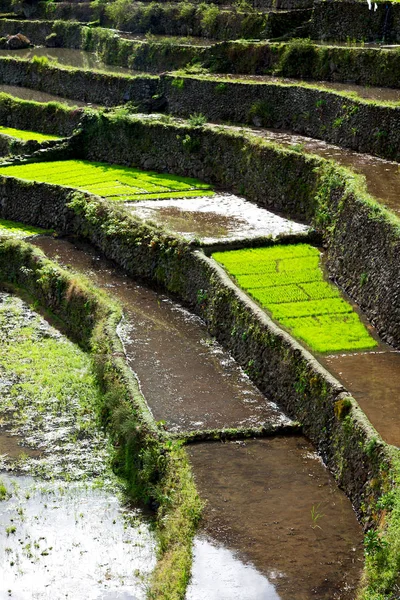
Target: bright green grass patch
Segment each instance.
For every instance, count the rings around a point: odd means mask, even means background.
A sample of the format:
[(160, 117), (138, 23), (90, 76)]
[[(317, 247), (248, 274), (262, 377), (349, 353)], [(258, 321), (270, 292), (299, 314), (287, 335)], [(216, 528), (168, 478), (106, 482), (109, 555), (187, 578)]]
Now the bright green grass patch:
[(46, 162), (0, 167), (0, 174), (21, 178), (27, 180), (61, 185), (75, 188), (101, 196), (113, 201), (129, 201), (178, 197), (178, 198), (209, 195), (214, 193), (209, 185), (196, 179), (157, 173), (117, 165), (79, 160)]
[(5, 135), (22, 140), (42, 142), (49, 141), (57, 140), (62, 139), (58, 136), (50, 135), (41, 133), (11, 128), (0, 126), (0, 134)]
[(48, 231), (35, 227), (12, 221), (0, 219), (0, 236), (3, 235), (20, 239), (34, 235), (48, 233)]
[(281, 246), (214, 253), (213, 258), (222, 264), (235, 279), (241, 287), (271, 313), (272, 317), (276, 319), (296, 337), (318, 352), (337, 352), (371, 348), (377, 345), (349, 303), (342, 298), (338, 288), (325, 280), (320, 263), (320, 253), (316, 248), (303, 244), (289, 246)]

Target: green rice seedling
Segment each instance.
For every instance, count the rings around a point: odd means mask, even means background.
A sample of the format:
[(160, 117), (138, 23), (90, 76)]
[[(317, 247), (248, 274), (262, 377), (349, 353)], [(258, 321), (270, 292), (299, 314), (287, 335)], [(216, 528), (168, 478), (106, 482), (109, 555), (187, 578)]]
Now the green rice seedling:
[(310, 316), (318, 316), (328, 314), (342, 314), (351, 313), (353, 309), (346, 301), (340, 298), (328, 299), (317, 301), (310, 301), (291, 303), (283, 303), (269, 306), (272, 316), (278, 320), (289, 318), (296, 318)]
[(0, 168), (0, 174), (16, 177), (28, 180), (60, 185), (74, 188), (100, 195), (113, 201), (123, 201), (146, 200), (165, 198), (179, 198), (209, 195), (214, 193), (209, 185), (193, 178), (176, 177), (172, 175), (142, 171), (138, 169), (104, 163), (75, 160), (58, 161), (6, 166)]
[(273, 318), (277, 320), (295, 336), (317, 352), (331, 352), (373, 348), (377, 343), (370, 335), (349, 303), (341, 297), (339, 289), (324, 279), (324, 275), (320, 263), (320, 253), (316, 248), (303, 244), (288, 246), (280, 246), (215, 253), (213, 257), (220, 262), (241, 287), (249, 293), (260, 305), (268, 310)]
[(338, 289), (332, 285), (325, 281), (316, 281), (318, 282), (301, 283), (300, 286), (306, 293), (311, 300), (321, 300), (327, 298), (340, 298), (340, 293)]
[(47, 141), (57, 140), (62, 139), (58, 136), (29, 131), (0, 126), (0, 134), (12, 137), (18, 139), (22, 140), (42, 142)]
[(37, 235), (42, 234), (47, 232), (42, 229), (35, 227), (12, 221), (0, 219), (0, 235), (5, 236), (19, 238), (29, 237), (33, 235)]
[(375, 342), (359, 319), (357, 314), (353, 312), (345, 315), (326, 315), (310, 317), (290, 319), (281, 319), (281, 323), (286, 327), (291, 330), (294, 336), (303, 341), (316, 351), (321, 353), (332, 352), (339, 352), (345, 350), (359, 350), (376, 346)]
[(278, 303), (294, 303), (302, 301), (307, 301), (307, 295), (296, 285), (289, 285), (287, 286), (271, 287), (248, 289), (249, 294), (257, 300), (263, 305), (268, 305)]
[(250, 288), (254, 289), (269, 286), (277, 286), (320, 281), (322, 278), (322, 274), (320, 270), (316, 269), (315, 270), (307, 269), (301, 270), (280, 273), (273, 272), (269, 272), (261, 274), (254, 274), (236, 275), (236, 279), (240, 286), (244, 288)]

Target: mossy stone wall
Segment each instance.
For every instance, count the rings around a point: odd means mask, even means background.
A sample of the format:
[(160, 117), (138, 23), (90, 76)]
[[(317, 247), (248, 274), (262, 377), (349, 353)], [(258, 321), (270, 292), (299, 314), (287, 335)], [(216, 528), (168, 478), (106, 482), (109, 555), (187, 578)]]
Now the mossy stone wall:
[(311, 86), (269, 82), (263, 83), (234, 81), (215, 77), (181, 76), (165, 75), (162, 79), (170, 113), (175, 116), (188, 117), (195, 112), (204, 114), (208, 121), (227, 122), (283, 129), (344, 146), (360, 152), (368, 153), (392, 160), (400, 160), (400, 107), (367, 101)]
[(133, 76), (117, 75), (57, 66), (47, 62), (26, 61), (14, 58), (0, 57), (0, 82), (6, 84), (26, 87), (72, 99), (104, 106), (111, 106), (121, 104), (128, 101), (140, 102), (149, 100), (157, 92), (158, 78), (149, 75)]
[(377, 2), (377, 10), (374, 10), (374, 1), (370, 11), (368, 3), (357, 0), (315, 0), (312, 17), (309, 30), (311, 37), (317, 40), (345, 41), (349, 39), (371, 42), (371, 41), (400, 42), (400, 6), (398, 2), (381, 1)]

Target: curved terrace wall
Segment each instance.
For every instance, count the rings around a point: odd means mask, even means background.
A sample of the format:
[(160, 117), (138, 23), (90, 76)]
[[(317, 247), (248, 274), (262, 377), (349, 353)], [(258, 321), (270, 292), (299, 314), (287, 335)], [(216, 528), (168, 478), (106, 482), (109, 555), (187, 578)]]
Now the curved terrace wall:
[(150, 75), (135, 76), (101, 73), (69, 67), (56, 66), (46, 59), (38, 59), (30, 61), (13, 58), (0, 57), (0, 82), (6, 84), (20, 86), (47, 92), (77, 100), (108, 106), (118, 105), (130, 100), (138, 102), (150, 99), (157, 92), (158, 78)]
[(90, 352), (97, 378), (102, 390), (102, 406), (98, 407), (113, 443), (119, 450), (114, 458), (114, 465), (128, 482), (128, 491), (137, 500), (158, 505), (157, 532), (160, 544), (160, 553), (157, 566), (149, 585), (149, 594), (165, 600), (183, 598), (190, 571), (192, 556), (192, 541), (201, 512), (201, 503), (197, 494), (186, 454), (180, 446), (173, 443), (166, 444), (164, 433), (157, 426), (139, 389), (138, 382), (125, 361), (122, 344), (115, 330), (122, 315), (121, 307), (81, 277), (67, 272), (45, 258), (42, 253), (32, 246), (20, 241), (0, 238), (0, 283), (10, 284), (19, 291), (32, 297), (40, 307), (51, 314), (68, 334)]
[(400, 160), (400, 110), (398, 106), (370, 101), (306, 84), (293, 84), (232, 80), (215, 76), (179, 75), (163, 75), (164, 92), (168, 100), (169, 112), (175, 116), (188, 117), (195, 112), (204, 114), (208, 121), (221, 121), (284, 129), (337, 144), (392, 160)]
[(341, 40), (353, 39), (367, 41), (399, 42), (400, 38), (400, 7), (397, 2), (386, 2), (378, 1), (376, 10), (369, 10), (368, 3), (357, 0), (316, 0), (314, 3), (313, 12), (309, 28), (310, 34), (314, 39)]
[[(368, 422), (355, 402), (338, 382), (327, 373), (308, 352), (278, 327), (251, 301), (237, 289), (218, 266), (186, 242), (131, 217), (126, 212), (95, 197), (58, 186), (25, 182), (2, 176), (0, 186), (0, 216), (47, 227), (52, 226), (62, 233), (71, 233), (87, 239), (132, 275), (161, 286), (175, 294), (205, 319), (211, 331), (248, 371), (257, 385), (293, 417), (301, 420), (306, 434), (314, 443), (341, 485), (352, 500), (365, 525), (378, 522), (382, 515), (376, 502), (380, 495), (390, 491), (393, 477), (397, 477), (397, 452), (386, 446)], [(314, 200), (313, 206), (298, 206), (329, 233), (328, 255), (342, 249), (337, 239), (357, 234), (360, 243), (344, 259), (359, 268), (359, 263), (368, 259), (369, 247), (362, 233), (364, 221), (366, 229), (375, 220), (377, 235), (389, 234), (398, 245), (398, 221), (391, 221), (391, 215), (367, 197), (346, 170), (335, 168), (331, 163), (280, 149), (273, 145), (207, 128), (201, 130), (185, 126), (103, 116), (91, 118), (84, 126), (84, 133), (76, 139), (77, 145), (92, 158), (102, 159), (100, 149), (111, 152), (105, 141), (111, 136), (114, 142), (110, 156), (122, 162), (139, 165), (152, 158), (152, 168), (160, 168), (168, 145), (170, 160), (167, 169), (189, 174), (203, 161), (211, 145), (222, 167), (218, 174), (238, 185), (251, 164), (252, 194), (267, 203), (269, 190), (283, 205), (286, 192), (295, 207), (295, 187), (290, 191), (287, 172), (272, 174), (282, 160), (298, 182), (304, 172), (307, 191)], [(183, 142), (189, 134), (203, 142), (188, 148)], [(257, 177), (268, 182), (259, 190)], [(353, 219), (357, 232), (348, 223), (349, 214)], [(392, 547), (389, 543), (384, 552), (391, 557)], [(214, 172), (209, 162), (203, 169)], [(392, 520), (387, 516), (390, 536)], [(274, 178), (278, 185), (272, 193)], [(386, 249), (387, 238), (381, 248)]]
[[(398, 259), (400, 244), (400, 230), (398, 218), (375, 201), (366, 193), (362, 178), (323, 159), (288, 150), (253, 136), (211, 127), (196, 128), (186, 124), (164, 123), (153, 119), (127, 118), (116, 115), (94, 114), (84, 118), (81, 134), (73, 138), (67, 156), (134, 166), (196, 177), (245, 196), (250, 200), (274, 212), (311, 223), (325, 235), (329, 272), (357, 302), (385, 340), (396, 346), (400, 346), (400, 309), (392, 300), (398, 296), (400, 286), (400, 265)], [(52, 205), (56, 207), (61, 188), (32, 183), (20, 184), (17, 180), (3, 177), (0, 190), (1, 213), (3, 217), (49, 227), (54, 217), (42, 191), (51, 189)], [(23, 199), (29, 189), (30, 203)], [(46, 222), (38, 223), (39, 214)]]

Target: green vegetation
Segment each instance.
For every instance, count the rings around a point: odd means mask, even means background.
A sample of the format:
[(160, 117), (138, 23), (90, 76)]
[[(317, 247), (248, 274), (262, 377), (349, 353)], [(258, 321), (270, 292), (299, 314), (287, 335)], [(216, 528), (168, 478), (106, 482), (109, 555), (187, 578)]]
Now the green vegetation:
[(0, 126), (0, 134), (23, 140), (31, 140), (39, 142), (57, 140), (62, 139), (58, 136), (50, 135), (41, 133), (23, 130)]
[(4, 501), (4, 500), (8, 499), (9, 495), (7, 488), (2, 480), (0, 478), (0, 501)]
[[(0, 298), (0, 343), (3, 350), (0, 357), (0, 371), (3, 380), (10, 383), (3, 386), (0, 402), (0, 413), (4, 415), (12, 412), (13, 432), (30, 438), (30, 444), (38, 445), (53, 454), (50, 460), (45, 456), (32, 462), (32, 472), (47, 477), (59, 476), (68, 480), (82, 478), (89, 475), (103, 475), (107, 465), (107, 444), (104, 436), (99, 435), (96, 416), (100, 405), (100, 390), (93, 372), (90, 356), (51, 327), (40, 317), (28, 309), (27, 305), (14, 296), (2, 294)], [(62, 421), (64, 429), (58, 429)]]
[[(110, 436), (115, 453), (113, 464), (114, 470), (125, 479), (128, 493), (134, 498), (159, 507), (157, 517), (159, 540), (159, 559), (154, 577), (149, 585), (148, 597), (163, 600), (182, 600), (189, 576), (192, 558), (192, 540), (203, 506), (197, 494), (186, 454), (180, 443), (167, 439), (157, 426), (141, 394), (136, 380), (122, 355), (122, 346), (115, 330), (122, 316), (121, 307), (102, 292), (95, 288), (83, 277), (73, 275), (47, 260), (32, 246), (18, 240), (4, 239), (0, 241), (0, 271), (3, 281), (14, 284), (34, 297), (39, 305), (61, 321), (65, 330), (86, 349), (91, 351), (76, 368), (81, 370), (81, 376), (71, 391), (73, 395), (79, 388), (83, 396), (82, 402), (74, 401), (77, 427), (71, 426), (71, 434), (77, 433), (75, 445), (80, 441), (87, 444), (90, 430), (90, 410), (93, 400), (98, 401), (97, 410)], [(68, 380), (68, 373), (53, 374), (54, 369), (48, 369), (51, 358), (47, 351), (49, 347), (44, 345), (45, 362), (42, 375), (37, 368), (35, 350), (33, 367), (34, 377), (24, 378), (31, 365), (16, 363), (22, 377), (17, 386), (24, 393), (26, 383), (36, 395), (37, 405), (31, 412), (34, 417), (48, 396), (47, 391), (54, 378), (55, 386), (60, 389), (61, 401), (54, 403), (55, 416), (64, 403), (71, 401), (63, 387), (63, 379)], [(55, 364), (56, 371), (67, 371), (74, 367), (74, 357), (81, 352), (75, 346), (67, 364)], [(99, 394), (89, 388), (93, 375), (86, 368), (92, 362), (95, 382), (100, 385)], [(22, 328), (22, 344), (31, 333), (31, 322)], [(19, 351), (13, 350), (13, 358), (2, 357), (2, 361), (13, 363)], [(64, 453), (68, 467), (71, 454), (70, 450)], [(63, 349), (55, 348), (55, 363)], [(38, 393), (42, 384), (45, 390), (44, 400)], [(46, 344), (47, 336), (38, 337)], [(49, 344), (55, 342), (50, 335)], [(43, 420), (44, 416), (39, 413), (38, 418)], [(64, 339), (61, 344), (70, 344)]]
[(33, 235), (37, 235), (42, 234), (47, 232), (42, 229), (17, 222), (1, 219), (0, 220), (0, 235), (4, 235), (12, 237), (21, 238), (28, 237)]
[(320, 255), (317, 249), (308, 245), (299, 244), (294, 246), (281, 246), (214, 253), (213, 257), (224, 266), (242, 288), (270, 312), (273, 318), (277, 320), (296, 337), (318, 352), (334, 352), (376, 347), (376, 342), (369, 334), (350, 304), (342, 298), (338, 289), (325, 280), (320, 264)]
[(123, 201), (146, 200), (164, 198), (178, 198), (209, 195), (214, 194), (208, 184), (203, 183), (196, 179), (167, 174), (163, 174), (126, 167), (104, 163), (76, 160), (35, 163), (28, 163), (20, 165), (5, 166), (0, 168), (0, 174), (6, 175), (33, 181), (43, 182), (71, 187), (86, 191), (106, 198), (113, 201)]

